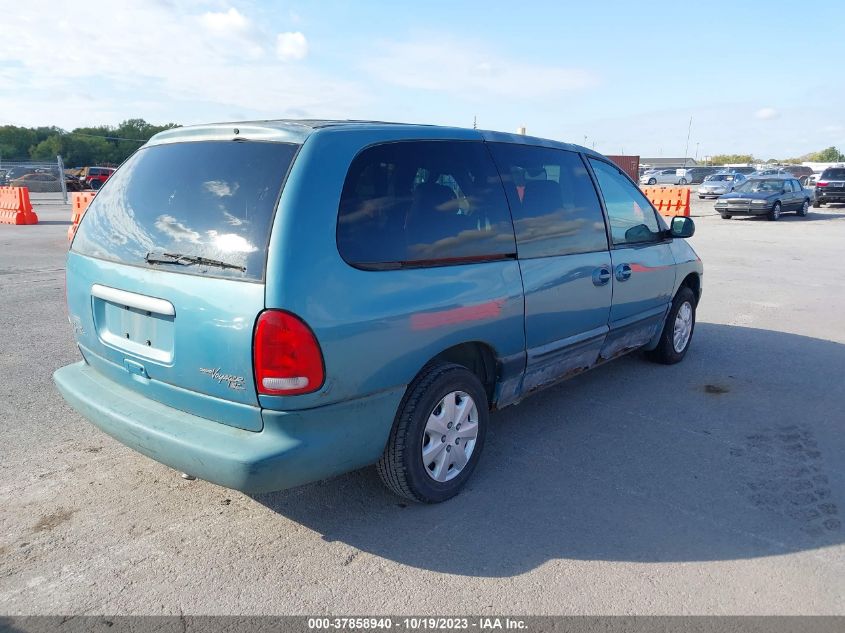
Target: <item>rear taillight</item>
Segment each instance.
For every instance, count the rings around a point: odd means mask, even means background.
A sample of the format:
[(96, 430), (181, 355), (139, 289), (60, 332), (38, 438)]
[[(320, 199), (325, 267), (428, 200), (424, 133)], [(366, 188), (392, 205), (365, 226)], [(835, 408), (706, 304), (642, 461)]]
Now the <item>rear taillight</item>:
[(321, 349), (312, 331), (302, 320), (290, 313), (279, 310), (267, 310), (260, 315), (256, 324), (254, 336), (254, 367), (257, 389), (260, 394), (271, 395), (296, 395), (317, 391), (324, 382), (324, 369)]
[(829, 183), (826, 181), (818, 181), (816, 184), (817, 187), (824, 187), (828, 186)]

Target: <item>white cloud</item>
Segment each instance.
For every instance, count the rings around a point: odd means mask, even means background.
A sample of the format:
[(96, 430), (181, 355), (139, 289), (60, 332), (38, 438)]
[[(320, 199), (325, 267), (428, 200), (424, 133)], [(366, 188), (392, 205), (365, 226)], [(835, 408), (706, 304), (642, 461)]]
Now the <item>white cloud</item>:
[(304, 34), (300, 32), (286, 32), (277, 34), (276, 47), (276, 51), (279, 58), (286, 61), (291, 60), (300, 60), (305, 58), (308, 53), (308, 43)]
[(775, 109), (770, 107), (766, 107), (756, 111), (754, 114), (754, 117), (760, 120), (772, 120), (778, 118), (781, 114)]
[(234, 8), (230, 8), (226, 12), (207, 12), (198, 17), (198, 21), (209, 36), (207, 40), (210, 45), (223, 51), (240, 51), (253, 60), (262, 57), (264, 50), (260, 43), (261, 35), (259, 31), (248, 18)]
[(250, 21), (235, 8), (231, 8), (225, 12), (208, 12), (200, 16), (200, 23), (208, 30), (217, 34), (225, 34), (235, 32), (246, 32), (250, 27)]
[(388, 41), (380, 43), (378, 56), (364, 62), (364, 69), (380, 80), (403, 88), (454, 93), (462, 98), (496, 96), (532, 98), (586, 90), (598, 85), (599, 77), (584, 69), (522, 62), (502, 57), (480, 44), (441, 37), (421, 37), (411, 41)]
[[(44, 19), (39, 3), (19, 3), (15, 8), (16, 27), (0, 38), (0, 86), (15, 86), (15, 90), (0, 90), (0, 112), (4, 123), (23, 125), (54, 124), (69, 128), (89, 124), (116, 123), (125, 118), (141, 117), (157, 122), (197, 123), (216, 118), (233, 119), (228, 113), (241, 112), (250, 117), (304, 116), (363, 116), (362, 105), (371, 100), (363, 85), (301, 65), (290, 65), (261, 52), (274, 50), (276, 35), (262, 30), (254, 20), (232, 8), (215, 14), (197, 11), (192, 1), (137, 0), (131, 3), (104, 3), (98, 7), (96, 20)], [(62, 50), (62, 64), (56, 64), (55, 50)]]

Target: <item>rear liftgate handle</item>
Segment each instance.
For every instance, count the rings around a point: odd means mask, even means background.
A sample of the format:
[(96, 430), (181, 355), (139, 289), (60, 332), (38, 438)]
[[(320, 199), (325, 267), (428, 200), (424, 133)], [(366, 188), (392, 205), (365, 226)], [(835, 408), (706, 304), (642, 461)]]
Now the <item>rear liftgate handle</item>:
[(631, 277), (632, 271), (631, 267), (628, 263), (623, 263), (616, 266), (615, 271), (615, 276), (618, 281), (622, 282), (626, 281)]

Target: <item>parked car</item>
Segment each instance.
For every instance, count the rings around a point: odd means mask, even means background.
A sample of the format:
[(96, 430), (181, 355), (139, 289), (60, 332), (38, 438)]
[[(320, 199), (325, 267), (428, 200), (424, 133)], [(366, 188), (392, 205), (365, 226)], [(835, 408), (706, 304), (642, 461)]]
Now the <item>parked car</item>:
[(661, 169), (646, 173), (641, 176), (639, 180), (640, 184), (654, 185), (657, 184), (671, 184), (675, 185), (682, 184), (688, 184), (683, 169), (670, 168), (672, 169)]
[(9, 186), (18, 187), (26, 187), (31, 193), (62, 192), (60, 179), (49, 173), (29, 173), (9, 181)]
[(815, 184), (815, 198), (812, 206), (817, 208), (828, 203), (841, 203), (845, 202), (845, 167), (832, 167), (824, 170)]
[(711, 197), (718, 197), (726, 193), (733, 191), (735, 187), (747, 180), (744, 175), (737, 173), (718, 173), (707, 176), (702, 184), (698, 189), (698, 195), (700, 199)]
[(688, 184), (700, 184), (710, 175), (719, 172), (719, 168), (715, 167), (700, 166), (686, 169), (684, 176)]
[(81, 172), (79, 178), (83, 185), (89, 188), (96, 190), (100, 188), (112, 174), (115, 170), (114, 168), (104, 167), (84, 167)]
[(723, 219), (729, 219), (733, 216), (745, 216), (766, 215), (769, 220), (777, 221), (783, 212), (793, 212), (802, 217), (807, 215), (811, 200), (810, 192), (802, 188), (800, 184), (794, 177), (753, 177), (735, 188), (733, 192), (721, 196), (714, 206)]
[(83, 359), (54, 373), (61, 394), (98, 427), (132, 448), (178, 470), (229, 487), (250, 491), (279, 490), (376, 463), (383, 481), (395, 493), (423, 503), (445, 500), (460, 491), (479, 461), (492, 410), (517, 402), (535, 391), (636, 349), (647, 350), (651, 359), (669, 364), (681, 361), (689, 348), (702, 286), (702, 263), (685, 239), (695, 231), (691, 218), (673, 217), (668, 227), (633, 181), (604, 156), (583, 147), (496, 132), (380, 123), (278, 121), (185, 127), (157, 134), (108, 180), (84, 214), (66, 260), (69, 316)]
[(782, 167), (787, 173), (793, 176), (797, 179), (801, 177), (810, 177), (813, 173), (813, 169), (807, 166), (797, 165), (786, 165)]
[(773, 176), (791, 177), (795, 175), (785, 166), (777, 166), (775, 167), (766, 168), (754, 171), (750, 176), (755, 178)]
[(748, 177), (749, 176), (756, 171), (756, 168), (752, 166), (741, 166), (737, 167), (728, 167), (726, 168), (735, 173), (740, 173)]

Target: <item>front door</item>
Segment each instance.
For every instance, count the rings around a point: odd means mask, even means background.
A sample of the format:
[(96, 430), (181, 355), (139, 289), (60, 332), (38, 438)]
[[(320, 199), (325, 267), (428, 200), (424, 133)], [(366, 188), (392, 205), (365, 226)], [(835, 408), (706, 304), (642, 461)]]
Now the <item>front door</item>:
[(613, 293), (608, 336), (601, 353), (602, 359), (609, 359), (646, 344), (659, 332), (671, 301), (675, 278), (675, 262), (661, 222), (650, 203), (640, 191), (616, 166), (598, 159), (589, 159), (600, 187), (609, 222), (612, 243), (611, 256), (613, 271)]

